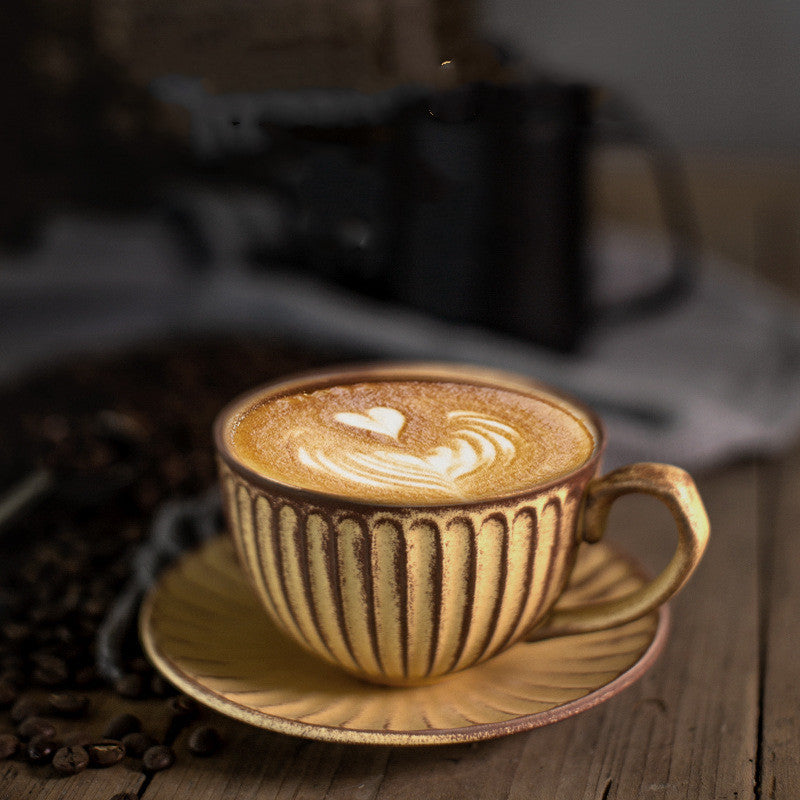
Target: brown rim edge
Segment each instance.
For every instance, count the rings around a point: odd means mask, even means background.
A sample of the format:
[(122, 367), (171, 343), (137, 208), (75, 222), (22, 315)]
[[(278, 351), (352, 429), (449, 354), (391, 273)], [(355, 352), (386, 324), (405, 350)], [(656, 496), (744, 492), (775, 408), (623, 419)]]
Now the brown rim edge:
[[(139, 635), (146, 653), (154, 665), (179, 689), (208, 707), (230, 718), (267, 730), (314, 740), (343, 744), (363, 744), (405, 746), (440, 745), (488, 740), (552, 724), (596, 707), (639, 680), (655, 663), (665, 646), (670, 626), (670, 612), (668, 604), (659, 608), (655, 633), (648, 647), (634, 663), (616, 678), (580, 698), (548, 710), (497, 723), (480, 723), (459, 728), (389, 732), (370, 729), (349, 729), (305, 723), (257, 711), (211, 692), (200, 683), (185, 675), (169, 657), (158, 650), (151, 631), (154, 598), (159, 585), (158, 581), (148, 592), (141, 606), (139, 617)], [(647, 579), (647, 573), (635, 559), (614, 545), (606, 545), (633, 567), (641, 577)]]
[[(448, 508), (477, 509), (487, 504), (510, 502), (547, 490), (585, 475), (593, 476), (598, 470), (607, 442), (606, 428), (598, 414), (586, 404), (559, 389), (529, 377), (511, 372), (482, 366), (451, 362), (403, 362), (382, 361), (357, 363), (298, 373), (254, 388), (236, 397), (217, 414), (213, 424), (213, 440), (216, 452), (229, 469), (252, 485), (272, 494), (285, 494), (309, 503), (335, 504), (344, 508), (371, 508), (375, 510), (405, 508), (416, 511), (429, 509), (444, 510)], [(547, 481), (525, 489), (468, 502), (418, 503), (392, 503), (371, 501), (288, 485), (267, 478), (239, 461), (231, 450), (225, 434), (228, 420), (267, 395), (293, 392), (303, 387), (322, 388), (344, 382), (351, 383), (366, 377), (380, 378), (399, 374), (404, 378), (422, 380), (443, 379), (464, 382), (472, 381), (523, 392), (538, 389), (563, 401), (584, 415), (594, 428), (597, 438), (593, 452), (581, 466)]]

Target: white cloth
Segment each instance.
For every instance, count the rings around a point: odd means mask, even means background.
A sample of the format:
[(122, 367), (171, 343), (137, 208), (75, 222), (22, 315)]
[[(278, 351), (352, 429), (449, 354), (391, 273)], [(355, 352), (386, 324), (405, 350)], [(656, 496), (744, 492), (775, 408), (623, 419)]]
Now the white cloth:
[[(383, 305), (293, 274), (250, 270), (230, 243), (211, 248), (216, 260), (204, 270), (190, 269), (168, 225), (155, 219), (105, 220), (63, 216), (51, 220), (40, 248), (30, 254), (0, 257), (0, 380), (7, 382), (23, 373), (74, 353), (107, 351), (169, 334), (250, 331), (287, 337), (314, 346), (356, 352), (368, 358), (423, 359), (477, 363), (516, 371), (562, 388), (596, 407), (608, 425), (607, 467), (635, 460), (665, 461), (696, 470), (744, 453), (775, 452), (791, 444), (800, 429), (800, 316), (794, 304), (718, 259), (705, 261), (692, 296), (662, 314), (594, 330), (579, 355), (563, 356), (497, 333), (440, 321), (405, 309)], [(599, 285), (620, 285), (631, 276), (654, 274), (664, 259), (659, 242), (617, 230), (598, 236), (592, 251)]]

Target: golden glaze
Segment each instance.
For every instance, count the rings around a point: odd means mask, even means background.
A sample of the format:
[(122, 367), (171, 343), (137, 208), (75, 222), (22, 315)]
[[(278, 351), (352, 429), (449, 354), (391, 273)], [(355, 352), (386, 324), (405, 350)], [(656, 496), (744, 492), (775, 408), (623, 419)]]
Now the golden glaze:
[(483, 661), (515, 641), (543, 619), (560, 594), (574, 559), (574, 534), (580, 496), (567, 484), (519, 504), (497, 505), (474, 510), (456, 507), (445, 510), (342, 512), (255, 490), (222, 465), (220, 469), (235, 547), (256, 592), (275, 623), (290, 636), (326, 660), (377, 682), (399, 685), (425, 682)]
[[(241, 721), (277, 732), (331, 742), (394, 745), (424, 745), (483, 740), (548, 724), (588, 709), (612, 696), (640, 677), (656, 658), (664, 643), (668, 627), (666, 607), (616, 629), (528, 643), (524, 640), (493, 659), (432, 685), (400, 688), (376, 686), (354, 678), (308, 654), (273, 626), (243, 576), (228, 538), (212, 540), (165, 572), (143, 603), (140, 619), (141, 638), (150, 659), (175, 686), (213, 709)], [(603, 601), (642, 587), (646, 579), (630, 560), (602, 544), (581, 547), (572, 578), (559, 603), (565, 606)]]
[[(655, 464), (636, 464), (596, 478), (603, 443), (601, 425), (588, 409), (584, 413), (598, 432), (599, 442), (591, 458), (571, 473), (526, 490), (492, 500), (429, 505), (372, 503), (282, 485), (252, 471), (231, 453), (223, 432), (241, 402), (219, 415), (216, 434), (223, 498), (237, 555), (265, 609), (282, 631), (315, 655), (363, 679), (390, 685), (421, 685), (480, 663), (532, 633), (539, 638), (600, 630), (629, 622), (658, 608), (683, 585), (699, 562), (708, 538), (708, 518), (690, 476), (678, 468)], [(632, 490), (652, 494), (668, 504), (680, 532), (675, 557), (657, 579), (614, 601), (550, 613), (569, 578), (581, 540), (595, 542), (602, 536), (608, 511), (615, 498)], [(483, 371), (420, 365), (366, 370), (353, 369), (287, 382), (291, 388), (333, 385), (369, 375), (436, 375), (521, 387), (521, 379)]]

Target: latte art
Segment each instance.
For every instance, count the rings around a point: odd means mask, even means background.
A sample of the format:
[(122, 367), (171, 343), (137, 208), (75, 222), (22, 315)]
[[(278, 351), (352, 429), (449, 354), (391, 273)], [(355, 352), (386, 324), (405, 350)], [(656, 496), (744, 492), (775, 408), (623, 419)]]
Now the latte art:
[[(466, 411), (451, 411), (446, 416), (455, 426), (448, 444), (439, 445), (423, 455), (415, 455), (407, 452), (399, 445), (392, 449), (371, 447), (349, 451), (317, 449), (311, 454), (303, 445), (298, 448), (298, 459), (309, 468), (325, 473), (332, 473), (348, 481), (365, 486), (370, 490), (385, 490), (401, 486), (450, 498), (463, 496), (460, 479), (477, 471), (489, 469), (500, 463), (509, 464), (517, 452), (513, 441), (520, 436), (512, 427), (488, 416)], [(381, 415), (397, 426), (397, 434), (380, 430), (396, 439), (406, 418), (395, 409), (376, 407), (367, 412), (369, 420)], [(378, 430), (379, 426), (364, 424), (360, 415), (341, 413), (334, 416), (335, 421), (369, 430)], [(394, 412), (376, 414), (369, 412)]]
[(477, 499), (523, 490), (568, 472), (585, 462), (594, 450), (594, 436), (579, 412), (545, 393), (530, 395), (501, 388), (442, 381), (382, 380), (323, 388), (262, 399), (243, 412), (230, 428), (229, 440), (237, 456), (255, 471), (280, 483), (368, 501), (436, 503)]
[(400, 432), (406, 423), (405, 416), (400, 412), (393, 408), (377, 406), (367, 410), (366, 414), (347, 412), (342, 412), (334, 415), (334, 420), (350, 426), (388, 435), (397, 440)]

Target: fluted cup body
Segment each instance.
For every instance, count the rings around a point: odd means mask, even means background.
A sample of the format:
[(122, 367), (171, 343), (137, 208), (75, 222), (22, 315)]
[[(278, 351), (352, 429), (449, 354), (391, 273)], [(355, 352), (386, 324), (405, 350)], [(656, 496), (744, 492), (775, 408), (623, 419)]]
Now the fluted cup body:
[(307, 501), (255, 487), (224, 464), (220, 468), (229, 525), (240, 561), (269, 616), (286, 634), (322, 658), (370, 681), (396, 685), (423, 683), (483, 661), (517, 641), (544, 619), (564, 588), (575, 559), (577, 543), (576, 528), (583, 485), (590, 476), (575, 476), (557, 485), (508, 501), (432, 508), (360, 507)]
[[(580, 509), (585, 487), (598, 471), (601, 443), (586, 462), (565, 476), (505, 497), (438, 504), (381, 504), (285, 486), (255, 473), (233, 456), (217, 433), (220, 480), (229, 529), (245, 573), (271, 619), (287, 635), (319, 657), (369, 681), (393, 685), (414, 685), (428, 682), (483, 661), (519, 641), (545, 619), (567, 583), (577, 553)], [(591, 416), (593, 425), (600, 431), (601, 423)]]

